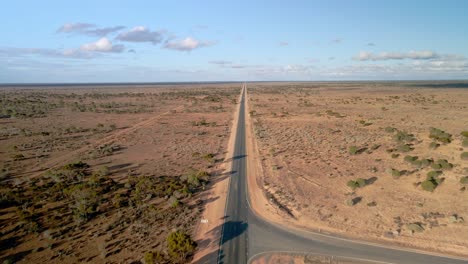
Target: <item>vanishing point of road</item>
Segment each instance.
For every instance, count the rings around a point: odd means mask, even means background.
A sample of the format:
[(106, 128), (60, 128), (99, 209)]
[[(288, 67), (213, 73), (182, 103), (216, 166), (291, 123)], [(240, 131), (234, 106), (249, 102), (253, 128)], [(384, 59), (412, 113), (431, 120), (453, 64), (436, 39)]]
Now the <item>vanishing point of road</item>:
[(293, 230), (267, 221), (258, 216), (251, 210), (248, 200), (247, 186), (246, 153), (245, 102), (246, 86), (244, 83), (241, 97), (235, 143), (234, 155), (232, 163), (232, 171), (226, 205), (225, 216), (217, 263), (236, 264), (247, 263), (260, 254), (265, 252), (294, 253), (299, 253), (350, 258), (356, 260), (366, 260), (370, 263), (380, 262), (387, 263), (435, 264), (448, 263), (468, 263), (466, 259), (465, 260), (441, 256), (426, 254), (409, 250), (390, 248), (380, 245), (370, 244), (318, 233)]

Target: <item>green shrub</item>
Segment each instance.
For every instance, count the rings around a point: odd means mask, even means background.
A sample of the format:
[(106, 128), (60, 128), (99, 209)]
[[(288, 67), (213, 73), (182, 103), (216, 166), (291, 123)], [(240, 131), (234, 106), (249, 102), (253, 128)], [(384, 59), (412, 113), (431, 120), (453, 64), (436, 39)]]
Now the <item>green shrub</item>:
[(436, 142), (432, 142), (429, 144), (429, 148), (431, 149), (435, 149), (439, 147), (441, 145)]
[(159, 252), (158, 251), (154, 252), (152, 251), (148, 251), (150, 252), (146, 252), (144, 256), (144, 263), (147, 264), (152, 264), (165, 263), (165, 259), (163, 255)]
[(433, 181), (426, 180), (421, 183), (421, 187), (424, 188), (422, 189), (428, 191), (433, 192), (437, 186), (438, 185), (433, 182)]
[(449, 170), (453, 168), (453, 164), (448, 162), (448, 161), (444, 159), (440, 159), (436, 161), (430, 166), (435, 170)]
[(439, 177), (441, 174), (441, 172), (437, 171), (430, 171), (432, 172), (428, 172), (427, 175), (426, 180), (421, 183), (421, 186), (423, 189), (424, 190), (432, 192), (441, 184), (444, 179)]
[(418, 156), (413, 156), (407, 155), (404, 157), (404, 161), (411, 163), (412, 163), (418, 159)]
[(410, 134), (404, 131), (399, 131), (394, 135), (394, 139), (399, 142), (410, 142), (415, 140), (415, 138), (413, 134)]
[(433, 139), (446, 144), (451, 142), (452, 140), (452, 135), (442, 130), (435, 128), (430, 128), (430, 131), (429, 138)]
[(193, 241), (189, 235), (181, 231), (171, 232), (167, 238), (168, 253), (173, 259), (177, 261), (181, 261), (186, 260), (188, 256), (190, 256), (194, 252), (197, 245), (195, 241)]
[(422, 159), (421, 162), (421, 167), (426, 167), (431, 165), (434, 161), (431, 159)]
[(393, 158), (398, 158), (400, 155), (401, 154), (395, 153), (394, 153), (390, 156)]
[(432, 179), (437, 177), (441, 175), (443, 173), (440, 171), (431, 171), (427, 173), (427, 178)]
[(462, 160), (468, 160), (468, 152), (463, 152), (463, 154), (462, 152), (460, 156)]
[(349, 153), (352, 155), (354, 155), (358, 153), (359, 149), (357, 146), (350, 146), (349, 149)]
[(66, 197), (70, 198), (72, 202), (69, 205), (73, 211), (76, 220), (80, 223), (85, 222), (91, 218), (96, 212), (98, 204), (98, 197), (96, 191), (90, 188), (83, 183), (72, 186), (64, 190), (64, 193)]
[(366, 184), (366, 180), (362, 178), (359, 178), (355, 180), (351, 180), (347, 182), (347, 186), (349, 187), (353, 190), (357, 189), (355, 188), (360, 188), (365, 186)]
[(468, 137), (467, 137), (463, 139), (462, 144), (463, 147), (468, 147)]
[(400, 152), (408, 152), (413, 150), (413, 149), (410, 145), (406, 144), (402, 144), (402, 145), (397, 146), (397, 150)]
[(394, 178), (398, 178), (400, 177), (402, 173), (398, 170), (392, 168), (388, 168), (390, 169), (387, 169), (387, 173), (391, 175)]
[(465, 176), (460, 178), (460, 183), (463, 184), (468, 184), (468, 176)]
[(385, 132), (390, 133), (392, 133), (396, 131), (396, 129), (392, 127), (386, 127), (385, 130)]
[(213, 162), (214, 160), (215, 155), (211, 153), (207, 153), (209, 154), (205, 154), (203, 157), (203, 159), (204, 159), (209, 162)]
[(462, 131), (460, 134), (464, 137), (468, 137), (468, 131)]

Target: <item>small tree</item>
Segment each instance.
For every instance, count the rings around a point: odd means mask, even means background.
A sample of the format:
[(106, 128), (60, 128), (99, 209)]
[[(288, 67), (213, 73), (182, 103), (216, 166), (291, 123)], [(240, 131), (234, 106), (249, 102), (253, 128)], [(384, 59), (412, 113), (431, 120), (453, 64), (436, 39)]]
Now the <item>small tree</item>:
[(181, 231), (171, 232), (167, 238), (168, 252), (171, 257), (176, 261), (181, 262), (185, 262), (188, 256), (190, 256), (195, 250), (196, 246), (196, 242), (193, 241), (189, 235)]

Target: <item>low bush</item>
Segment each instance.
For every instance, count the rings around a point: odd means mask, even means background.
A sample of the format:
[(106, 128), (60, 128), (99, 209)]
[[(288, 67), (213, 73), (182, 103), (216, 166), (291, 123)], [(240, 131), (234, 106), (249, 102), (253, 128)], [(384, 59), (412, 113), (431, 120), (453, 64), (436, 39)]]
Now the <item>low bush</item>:
[(444, 178), (439, 178), (439, 177), (442, 173), (439, 171), (430, 171), (432, 172), (428, 172), (427, 175), (426, 180), (421, 183), (421, 187), (425, 190), (431, 192), (432, 192), (443, 182)]
[(436, 142), (432, 142), (429, 144), (429, 148), (432, 149), (437, 149), (440, 145), (440, 144)]
[(398, 178), (402, 175), (402, 174), (403, 173), (398, 170), (391, 168), (390, 168), (386, 170), (388, 174), (390, 174), (392, 177), (397, 179)]
[(357, 146), (350, 146), (349, 149), (349, 153), (352, 155), (356, 155), (358, 153), (359, 149)]
[(448, 161), (444, 159), (440, 159), (432, 163), (431, 167), (435, 170), (449, 170), (453, 168), (453, 164), (448, 162)]
[(413, 134), (408, 133), (405, 131), (399, 131), (394, 135), (394, 139), (399, 142), (411, 142), (415, 140), (415, 138)]
[(413, 150), (415, 148), (413, 148), (408, 144), (403, 144), (398, 146), (397, 145), (397, 150), (400, 152), (408, 152)]
[(366, 180), (362, 178), (359, 178), (355, 180), (351, 180), (347, 182), (347, 186), (351, 188), (353, 190), (355, 190), (357, 188), (361, 188), (365, 186), (366, 184)]
[(462, 135), (464, 137), (468, 137), (468, 131), (463, 131), (459, 134)]
[(411, 163), (417, 160), (418, 160), (418, 156), (413, 156), (407, 155), (404, 157), (404, 161)]
[(64, 190), (64, 195), (72, 200), (70, 204), (71, 209), (73, 210), (75, 219), (78, 223), (82, 223), (88, 221), (96, 212), (98, 204), (98, 196), (95, 190), (82, 183), (73, 186)]
[(196, 248), (197, 244), (192, 239), (189, 235), (184, 232), (180, 231), (170, 233), (167, 239), (168, 252), (172, 259), (179, 262), (187, 261), (187, 257), (191, 256), (194, 252)]
[(463, 154), (462, 152), (460, 156), (462, 160), (468, 160), (468, 152), (463, 152)]
[(452, 139), (452, 135), (442, 130), (435, 128), (430, 128), (430, 131), (429, 138), (433, 139), (446, 144), (449, 143), (451, 143)]
[(460, 178), (460, 183), (463, 184), (468, 184), (468, 176), (465, 176)]
[(462, 144), (463, 147), (468, 147), (468, 137), (467, 137), (463, 139)]

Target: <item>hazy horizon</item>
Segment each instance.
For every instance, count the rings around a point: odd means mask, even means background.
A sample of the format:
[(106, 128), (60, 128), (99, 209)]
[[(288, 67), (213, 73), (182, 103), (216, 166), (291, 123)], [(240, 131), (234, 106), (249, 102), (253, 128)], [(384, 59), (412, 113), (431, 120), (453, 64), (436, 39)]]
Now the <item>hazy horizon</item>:
[(21, 0), (4, 4), (5, 13), (0, 24), (3, 34), (0, 44), (0, 83), (103, 83), (267, 81), (368, 81), (449, 80), (468, 80), (468, 36), (466, 32), (468, 3), (464, 1), (411, 1), (394, 1), (386, 3), (367, 1), (344, 2), (340, 1), (315, 2), (293, 1), (286, 4), (280, 1), (264, 1), (252, 3), (247, 1), (225, 2), (208, 1), (204, 2), (164, 3), (148, 1), (137, 1), (116, 4), (112, 1), (83, 1), (72, 3), (49, 0), (46, 4)]

